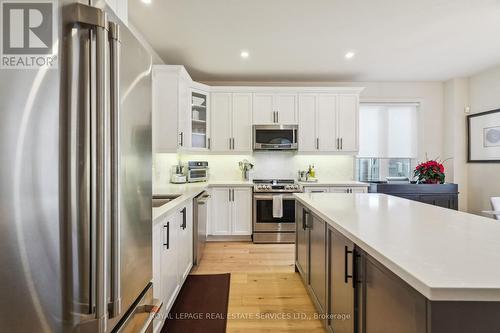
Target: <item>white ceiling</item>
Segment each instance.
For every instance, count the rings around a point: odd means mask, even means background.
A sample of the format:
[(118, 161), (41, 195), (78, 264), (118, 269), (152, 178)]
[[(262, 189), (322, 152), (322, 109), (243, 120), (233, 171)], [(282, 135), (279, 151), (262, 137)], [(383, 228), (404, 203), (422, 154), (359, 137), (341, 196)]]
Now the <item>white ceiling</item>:
[[(184, 64), (194, 80), (205, 81), (439, 81), (472, 74), (500, 63), (500, 0), (154, 0), (147, 6), (140, 0), (129, 0), (129, 20), (145, 37), (167, 64)], [(343, 57), (350, 49), (357, 53), (349, 62)], [(248, 50), (251, 56), (245, 60), (240, 58), (240, 50)]]

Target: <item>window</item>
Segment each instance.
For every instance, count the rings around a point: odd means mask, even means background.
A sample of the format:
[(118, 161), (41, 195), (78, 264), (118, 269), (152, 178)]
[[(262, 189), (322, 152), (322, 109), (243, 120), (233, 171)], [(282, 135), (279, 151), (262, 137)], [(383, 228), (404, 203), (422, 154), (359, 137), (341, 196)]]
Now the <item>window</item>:
[(360, 107), (360, 148), (356, 163), (356, 170), (358, 181), (382, 181), (389, 177), (407, 177), (411, 179), (417, 153), (418, 104), (399, 103), (379, 104), (362, 103)]

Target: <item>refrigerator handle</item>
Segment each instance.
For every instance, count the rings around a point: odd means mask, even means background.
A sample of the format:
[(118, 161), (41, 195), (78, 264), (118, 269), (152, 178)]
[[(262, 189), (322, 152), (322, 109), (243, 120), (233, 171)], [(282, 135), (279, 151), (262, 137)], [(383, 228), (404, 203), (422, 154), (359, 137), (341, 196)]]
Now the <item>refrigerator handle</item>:
[(119, 74), (120, 56), (119, 25), (113, 22), (109, 22), (108, 26), (109, 30), (110, 54), (110, 124), (111, 138), (110, 153), (111, 201), (111, 219), (110, 230), (111, 234), (110, 255), (111, 274), (110, 291), (110, 300), (108, 305), (109, 319), (118, 316), (121, 312), (120, 261), (120, 181), (119, 177), (120, 173), (120, 145), (119, 141), (120, 135), (119, 129), (120, 119), (119, 85), (120, 79)]
[(105, 328), (106, 315), (107, 313), (106, 280), (106, 250), (107, 246), (106, 227), (108, 223), (109, 215), (108, 161), (107, 151), (108, 137), (106, 110), (107, 99), (106, 92), (106, 49), (107, 35), (105, 27), (96, 26), (94, 30), (95, 36), (95, 106), (96, 128), (96, 182), (95, 195), (96, 207), (95, 260), (96, 298), (95, 311), (96, 317)]
[(107, 113), (106, 78), (107, 71), (106, 67), (107, 27), (107, 21), (106, 14), (103, 10), (80, 3), (74, 3), (63, 8), (67, 21), (75, 25), (90, 29), (90, 58), (83, 61), (90, 61), (90, 76), (96, 79), (90, 80), (91, 100), (90, 116), (91, 120), (92, 136), (90, 140), (93, 147), (90, 153), (91, 183), (90, 198), (91, 204), (90, 221), (92, 232), (90, 237), (91, 257), (90, 270), (91, 290), (90, 295), (93, 308), (89, 311), (97, 321), (97, 330), (101, 332), (106, 331), (107, 300), (106, 293), (106, 270), (107, 242), (106, 227), (109, 220), (109, 160), (107, 148), (109, 144), (108, 118)]

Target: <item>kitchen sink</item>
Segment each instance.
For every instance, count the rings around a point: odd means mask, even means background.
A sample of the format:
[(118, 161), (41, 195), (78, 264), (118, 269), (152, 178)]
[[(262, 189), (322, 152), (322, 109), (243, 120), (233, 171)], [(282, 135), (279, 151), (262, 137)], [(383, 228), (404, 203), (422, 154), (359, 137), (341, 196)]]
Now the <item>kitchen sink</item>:
[(174, 194), (172, 195), (161, 195), (153, 196), (152, 201), (152, 207), (155, 208), (156, 208), (160, 207), (177, 198), (180, 197), (180, 194)]

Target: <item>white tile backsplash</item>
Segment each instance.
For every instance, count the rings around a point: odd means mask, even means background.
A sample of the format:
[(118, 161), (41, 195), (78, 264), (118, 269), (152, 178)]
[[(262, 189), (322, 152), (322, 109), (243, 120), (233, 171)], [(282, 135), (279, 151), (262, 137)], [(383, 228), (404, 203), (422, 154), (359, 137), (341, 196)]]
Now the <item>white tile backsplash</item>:
[(252, 179), (263, 178), (290, 178), (297, 179), (297, 174), (298, 170), (306, 170), (311, 163), (315, 166), (316, 174), (317, 178), (321, 181), (337, 181), (354, 180), (354, 156), (326, 155), (305, 155), (289, 152), (257, 152), (252, 155), (215, 155), (209, 154), (205, 155), (191, 154), (156, 154), (154, 158), (154, 165), (153, 169), (154, 181), (154, 186), (160, 186), (169, 182), (171, 166), (177, 164), (179, 160), (184, 163), (190, 160), (200, 160), (209, 162), (210, 173), (210, 180), (219, 181), (228, 181), (241, 180), (241, 173), (237, 163), (245, 158), (255, 165), (250, 175)]

